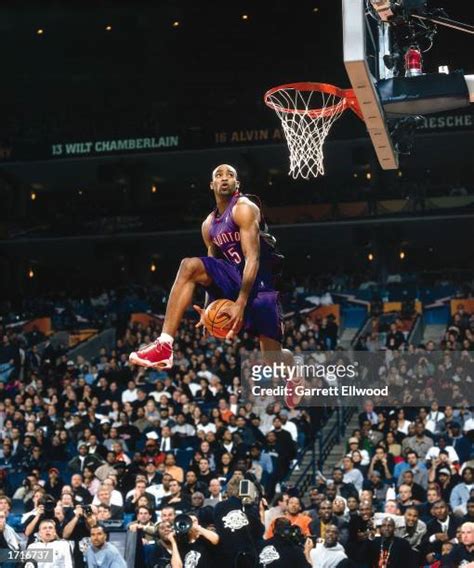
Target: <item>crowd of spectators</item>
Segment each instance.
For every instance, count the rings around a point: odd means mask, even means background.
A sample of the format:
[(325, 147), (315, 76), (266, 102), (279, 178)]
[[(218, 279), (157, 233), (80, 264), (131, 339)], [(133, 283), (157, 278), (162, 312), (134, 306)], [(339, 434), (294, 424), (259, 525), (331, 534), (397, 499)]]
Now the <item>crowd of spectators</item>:
[[(472, 343), (466, 347), (471, 321), (469, 314), (456, 313), (447, 331), (458, 335), (441, 354), (444, 380), (450, 381), (452, 404), (442, 406), (427, 398), (423, 409), (407, 402), (397, 408), (375, 407), (369, 401), (359, 416), (359, 428), (350, 433), (343, 462), (328, 475), (319, 472), (307, 496), (285, 481), (300, 449), (310, 442), (327, 414), (324, 409), (302, 408), (290, 411), (277, 402), (255, 406), (241, 399), (239, 361), (241, 351), (258, 349), (255, 339), (244, 333), (235, 344), (204, 337), (191, 320), (184, 320), (175, 343), (175, 365), (171, 371), (146, 371), (128, 366), (128, 355), (138, 345), (155, 339), (159, 327), (128, 324), (110, 352), (103, 349), (89, 361), (54, 352), (51, 346), (39, 354), (34, 335), (22, 346), (23, 337), (10, 329), (2, 331), (2, 353), (12, 359), (15, 370), (0, 385), (0, 490), (0, 544), (7, 548), (51, 546), (67, 566), (96, 566), (99, 561), (121, 557), (115, 545), (106, 541), (108, 531), (125, 530), (136, 538), (138, 555), (143, 566), (170, 566), (198, 568), (228, 558), (229, 550), (253, 553), (263, 567), (272, 558), (302, 566), (327, 567), (462, 566), (461, 560), (472, 561), (472, 524), (474, 520), (474, 418), (471, 413), (472, 381)], [(240, 533), (233, 516), (238, 498), (238, 481), (250, 474), (267, 497), (268, 507), (262, 502), (245, 511), (252, 528), (253, 548), (246, 552), (244, 544), (225, 532)], [(287, 321), (286, 345), (294, 350), (323, 350), (328, 346), (324, 322), (314, 323), (310, 317), (295, 316)], [(430, 346), (416, 348), (401, 342), (397, 350), (384, 350), (405, 390), (414, 380), (430, 381), (429, 372), (417, 376), (415, 372)], [(175, 535), (177, 514), (189, 514), (193, 524), (185, 543)], [(467, 355), (469, 364), (458, 381), (459, 370), (448, 361), (458, 350)], [(311, 539), (297, 545), (288, 537), (294, 524)]]
[[(321, 413), (302, 410), (289, 412), (277, 403), (258, 409), (242, 402), (239, 393), (240, 380), (238, 362), (239, 348), (253, 349), (257, 342), (246, 334), (235, 344), (204, 338), (193, 320), (185, 320), (176, 343), (175, 367), (169, 372), (146, 372), (128, 366), (128, 355), (138, 345), (154, 338), (159, 330), (130, 324), (109, 353), (103, 348), (90, 362), (79, 356), (74, 362), (65, 354), (57, 353), (48, 341), (39, 352), (36, 342), (44, 337), (26, 337), (9, 329), (3, 332), (2, 358), (10, 362), (14, 369), (5, 380), (0, 381), (0, 428), (2, 443), (0, 454), (0, 485), (4, 495), (3, 508), (8, 515), (13, 502), (15, 512), (9, 522), (23, 532), (30, 545), (41, 532), (43, 519), (56, 518), (58, 535), (74, 543), (73, 554), (77, 566), (83, 565), (84, 539), (89, 542), (91, 528), (103, 522), (117, 523), (114, 527), (128, 527), (130, 522), (163, 521), (171, 509), (186, 512), (212, 507), (222, 500), (227, 481), (238, 472), (252, 472), (270, 498), (281, 485), (298, 453), (310, 440), (322, 417)], [(316, 326), (289, 324), (288, 343), (314, 341)]]

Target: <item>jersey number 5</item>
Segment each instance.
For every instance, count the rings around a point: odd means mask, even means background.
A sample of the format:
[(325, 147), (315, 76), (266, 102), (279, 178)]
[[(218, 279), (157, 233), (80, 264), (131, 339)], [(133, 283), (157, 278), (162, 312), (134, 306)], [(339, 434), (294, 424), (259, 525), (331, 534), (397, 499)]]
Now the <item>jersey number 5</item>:
[(240, 264), (242, 261), (242, 259), (239, 253), (235, 248), (236, 247), (230, 247), (226, 252), (225, 254), (228, 259), (228, 260), (232, 261), (236, 264)]

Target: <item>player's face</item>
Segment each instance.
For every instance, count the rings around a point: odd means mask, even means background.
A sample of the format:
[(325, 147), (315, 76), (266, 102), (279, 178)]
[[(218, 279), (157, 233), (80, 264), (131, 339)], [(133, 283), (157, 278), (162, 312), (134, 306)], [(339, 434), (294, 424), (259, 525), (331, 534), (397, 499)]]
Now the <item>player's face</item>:
[(237, 178), (237, 171), (232, 166), (225, 164), (221, 164), (212, 172), (212, 180), (210, 186), (211, 190), (215, 193), (216, 196), (232, 196), (235, 191), (238, 190), (240, 184)]

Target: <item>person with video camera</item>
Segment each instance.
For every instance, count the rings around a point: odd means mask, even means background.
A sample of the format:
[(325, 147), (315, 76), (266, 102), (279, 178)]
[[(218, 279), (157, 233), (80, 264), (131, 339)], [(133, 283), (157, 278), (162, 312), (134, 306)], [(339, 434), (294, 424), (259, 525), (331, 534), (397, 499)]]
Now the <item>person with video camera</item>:
[(256, 562), (257, 550), (262, 539), (264, 531), (264, 526), (260, 518), (258, 499), (251, 502), (246, 498), (244, 503), (241, 497), (240, 486), (241, 482), (251, 483), (234, 475), (227, 484), (227, 499), (217, 504), (214, 509), (214, 523), (219, 539), (219, 544), (216, 551), (216, 565), (228, 568), (253, 568)]
[(303, 548), (304, 538), (299, 527), (292, 525), (287, 517), (280, 517), (275, 519), (274, 524), (274, 536), (261, 544), (258, 556), (258, 568), (265, 568), (270, 565), (273, 568), (286, 568), (290, 566), (293, 568), (309, 568), (310, 565), (307, 560)]
[(198, 517), (194, 514), (189, 515), (183, 514), (177, 516), (175, 520), (174, 527), (179, 553), (185, 568), (207, 568), (212, 564), (214, 552), (214, 548), (219, 542), (219, 536), (214, 531), (204, 528), (199, 524)]

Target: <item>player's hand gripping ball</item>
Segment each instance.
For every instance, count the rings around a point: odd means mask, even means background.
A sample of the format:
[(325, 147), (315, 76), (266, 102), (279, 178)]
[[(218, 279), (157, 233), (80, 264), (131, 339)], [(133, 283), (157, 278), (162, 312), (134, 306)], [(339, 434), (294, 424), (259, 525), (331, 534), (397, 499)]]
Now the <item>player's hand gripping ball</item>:
[[(230, 307), (234, 305), (233, 301), (226, 299), (218, 299), (208, 305), (203, 315), (203, 321), (204, 325), (210, 334), (216, 338), (225, 339), (231, 328), (229, 325), (230, 318), (227, 312)], [(239, 333), (241, 326), (234, 332)]]

